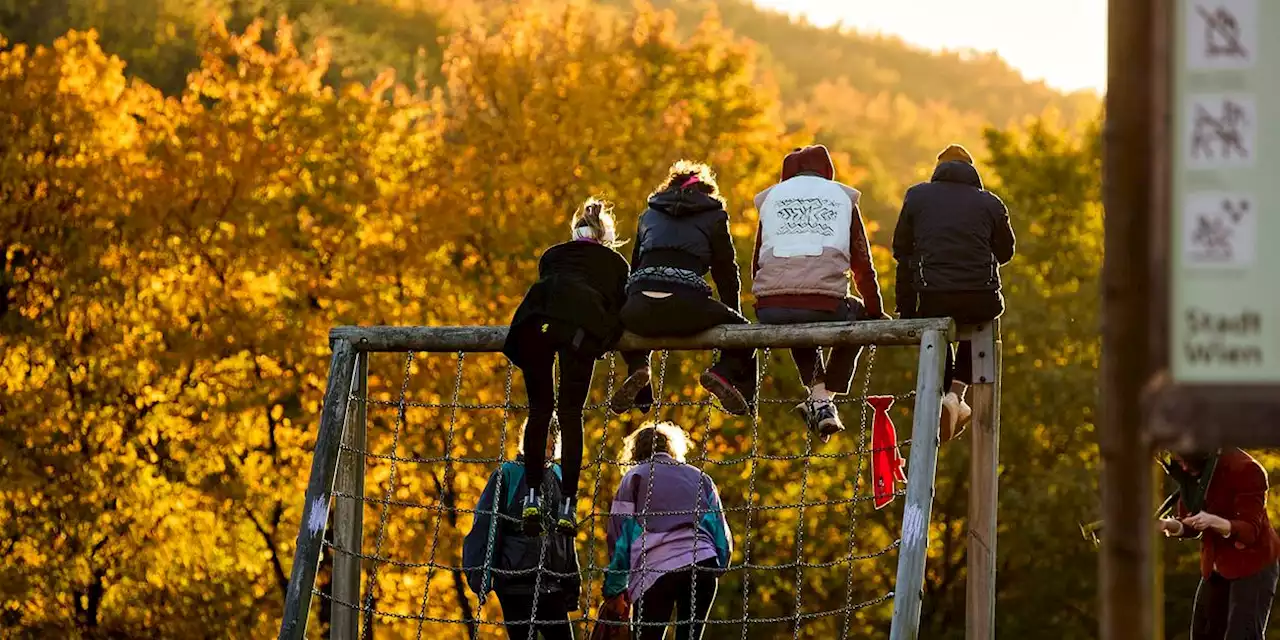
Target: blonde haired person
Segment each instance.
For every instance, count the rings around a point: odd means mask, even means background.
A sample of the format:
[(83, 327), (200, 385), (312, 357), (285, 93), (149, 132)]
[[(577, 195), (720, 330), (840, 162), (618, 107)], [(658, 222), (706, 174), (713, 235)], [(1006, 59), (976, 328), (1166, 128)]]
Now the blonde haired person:
[(608, 529), (609, 564), (603, 589), (605, 598), (630, 601), (633, 623), (640, 625), (636, 635), (639, 640), (661, 640), (674, 612), (677, 640), (697, 640), (702, 634), (717, 588), (719, 574), (728, 567), (732, 550), (732, 540), (716, 485), (709, 475), (685, 462), (689, 447), (687, 433), (671, 422), (646, 423), (625, 440), (622, 462), (632, 467), (623, 478), (612, 504)]
[[(522, 516), (527, 534), (542, 532), (542, 500), (540, 495), (546, 441), (553, 412), (557, 415), (561, 429), (564, 498), (554, 505), (556, 526), (567, 533), (576, 529), (576, 503), (583, 447), (583, 406), (587, 397), (596, 359), (614, 348), (623, 331), (619, 313), (624, 302), (629, 268), (627, 261), (614, 249), (624, 243), (617, 239), (610, 203), (593, 198), (584, 202), (571, 221), (569, 241), (548, 248), (539, 259), (538, 279), (530, 288), (513, 316), (503, 350), (512, 363), (521, 369), (529, 402), (529, 417), (521, 448), (528, 463), (528, 491), (523, 500)], [(558, 403), (554, 372), (557, 356), (559, 360)]]

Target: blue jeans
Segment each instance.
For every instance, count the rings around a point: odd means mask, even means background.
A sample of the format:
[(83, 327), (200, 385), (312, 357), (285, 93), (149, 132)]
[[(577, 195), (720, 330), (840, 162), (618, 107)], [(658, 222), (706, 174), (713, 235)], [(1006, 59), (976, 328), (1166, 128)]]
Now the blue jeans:
[[(804, 386), (809, 387), (822, 382), (829, 391), (842, 394), (848, 393), (861, 351), (861, 346), (839, 346), (832, 349), (829, 358), (824, 362), (823, 348), (799, 348), (790, 350)], [(826, 322), (855, 321), (865, 319), (865, 308), (858, 298), (846, 298), (832, 311), (792, 308), (770, 307), (757, 309), (757, 319), (760, 324), (781, 325)]]

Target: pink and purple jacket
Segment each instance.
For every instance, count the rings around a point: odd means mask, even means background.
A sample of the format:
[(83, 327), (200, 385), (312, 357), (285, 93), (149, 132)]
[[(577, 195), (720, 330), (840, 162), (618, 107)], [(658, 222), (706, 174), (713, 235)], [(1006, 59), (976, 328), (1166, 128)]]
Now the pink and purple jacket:
[(720, 569), (728, 568), (732, 549), (732, 540), (718, 492), (712, 479), (700, 470), (660, 453), (650, 460), (636, 465), (624, 477), (612, 503), (607, 540), (611, 554), (604, 587), (604, 596), (612, 597), (627, 589), (632, 602), (636, 601), (664, 573), (716, 558)]

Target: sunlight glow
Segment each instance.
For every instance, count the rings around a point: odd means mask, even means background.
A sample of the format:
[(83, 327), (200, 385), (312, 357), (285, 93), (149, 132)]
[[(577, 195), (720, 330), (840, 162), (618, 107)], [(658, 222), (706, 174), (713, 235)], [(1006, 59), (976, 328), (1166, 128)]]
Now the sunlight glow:
[(1106, 82), (1106, 0), (1073, 0), (1069, 2), (1050, 2), (1046, 0), (901, 0), (897, 2), (878, 0), (755, 0), (757, 5), (806, 18), (813, 24), (827, 26), (839, 23), (856, 31), (897, 36), (910, 43), (929, 49), (972, 49), (996, 52), (1030, 80), (1043, 80), (1049, 85), (1062, 90), (1092, 89), (1102, 92)]

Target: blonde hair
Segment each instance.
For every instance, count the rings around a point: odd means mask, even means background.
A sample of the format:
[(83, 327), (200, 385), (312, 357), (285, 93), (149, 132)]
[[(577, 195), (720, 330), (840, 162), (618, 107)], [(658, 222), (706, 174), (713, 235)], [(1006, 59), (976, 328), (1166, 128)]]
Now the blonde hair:
[(625, 438), (623, 452), (621, 458), (623, 465), (635, 465), (646, 461), (658, 454), (666, 454), (681, 463), (685, 462), (690, 445), (688, 434), (680, 426), (668, 421), (652, 421), (645, 424)]
[[(560, 431), (558, 420), (553, 413), (548, 429), (547, 434), (548, 439), (553, 441), (554, 445), (552, 453), (548, 458), (548, 462), (561, 459), (561, 444)], [(523, 445), (524, 437), (528, 424), (528, 418), (525, 418), (521, 425), (519, 430), (518, 451), (523, 453)]]
[(589, 197), (579, 208), (572, 217), (571, 224), (571, 233), (574, 239), (583, 238), (590, 238), (612, 249), (627, 243), (616, 238), (616, 220), (613, 214), (613, 205), (608, 201), (594, 197)]
[(691, 179), (696, 178), (695, 182), (688, 184), (688, 188), (694, 188), (723, 202), (719, 189), (715, 173), (707, 164), (685, 159), (681, 159), (672, 164), (665, 179), (655, 190), (650, 197), (674, 188), (683, 188)]

